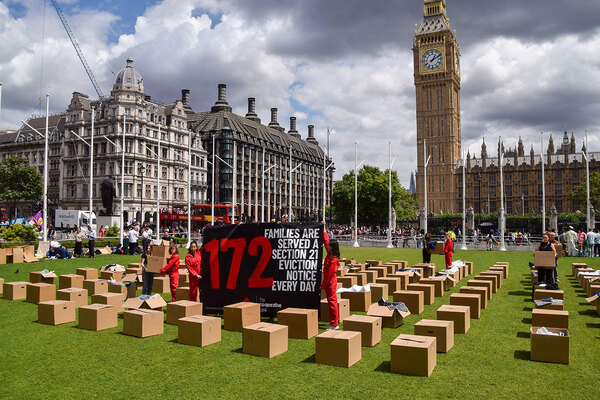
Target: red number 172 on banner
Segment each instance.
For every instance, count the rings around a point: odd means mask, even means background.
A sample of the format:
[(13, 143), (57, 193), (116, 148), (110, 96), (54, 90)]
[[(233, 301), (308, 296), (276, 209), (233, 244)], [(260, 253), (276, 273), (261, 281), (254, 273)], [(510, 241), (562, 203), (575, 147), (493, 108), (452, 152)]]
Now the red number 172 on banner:
[[(210, 269), (211, 289), (219, 289), (220, 284), (219, 265), (219, 252), (227, 252), (233, 249), (233, 255), (230, 272), (227, 281), (226, 289), (235, 290), (239, 272), (246, 243), (246, 238), (238, 238), (234, 239), (214, 239), (203, 246), (205, 251), (209, 253), (210, 257)], [(254, 288), (273, 287), (273, 278), (260, 278), (265, 269), (271, 257), (272, 246), (269, 240), (263, 236), (252, 238), (248, 247), (248, 254), (252, 256), (257, 256), (259, 246), (262, 250), (261, 255), (257, 264), (252, 274), (248, 280), (248, 288)]]

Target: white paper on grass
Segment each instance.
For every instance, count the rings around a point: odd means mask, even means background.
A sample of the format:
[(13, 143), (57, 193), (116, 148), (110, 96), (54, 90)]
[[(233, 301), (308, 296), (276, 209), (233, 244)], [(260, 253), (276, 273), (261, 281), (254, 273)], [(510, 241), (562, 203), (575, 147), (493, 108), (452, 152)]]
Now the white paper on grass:
[(357, 285), (355, 285), (350, 288), (342, 288), (338, 289), (336, 293), (341, 294), (339, 293), (352, 292), (370, 292), (370, 285), (368, 284), (363, 286)]

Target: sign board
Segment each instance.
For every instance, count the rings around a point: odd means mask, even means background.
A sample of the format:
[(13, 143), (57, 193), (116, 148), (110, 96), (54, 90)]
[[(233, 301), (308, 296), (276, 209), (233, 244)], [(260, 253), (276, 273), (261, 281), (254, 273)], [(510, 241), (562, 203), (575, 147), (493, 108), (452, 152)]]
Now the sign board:
[(244, 301), (259, 303), (261, 307), (261, 314), (274, 317), (278, 311), (289, 307), (315, 309), (319, 309), (322, 262), (323, 224), (263, 223), (265, 224), (252, 224), (230, 225), (222, 227), (205, 227), (203, 235), (202, 260), (201, 299), (206, 314), (221, 313), (224, 306)]

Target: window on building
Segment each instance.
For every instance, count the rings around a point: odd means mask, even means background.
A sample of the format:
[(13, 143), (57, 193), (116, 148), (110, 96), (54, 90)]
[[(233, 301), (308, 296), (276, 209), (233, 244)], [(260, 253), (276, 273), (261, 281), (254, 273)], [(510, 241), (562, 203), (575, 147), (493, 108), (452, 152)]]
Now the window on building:
[(142, 195), (142, 186), (141, 184), (137, 184), (137, 196), (139, 199)]
[(167, 187), (165, 186), (161, 186), (161, 199), (167, 199)]
[(168, 168), (166, 167), (162, 167), (162, 173), (161, 177), (164, 179), (167, 179), (168, 177)]
[(521, 187), (521, 191), (525, 196), (529, 195), (528, 186), (529, 185), (522, 185)]
[(67, 185), (67, 191), (70, 198), (74, 198), (76, 194), (76, 186), (71, 184), (72, 185)]
[(145, 198), (151, 198), (151, 185), (146, 185), (145, 190)]
[(555, 195), (562, 195), (563, 190), (562, 189), (562, 184), (555, 184)]

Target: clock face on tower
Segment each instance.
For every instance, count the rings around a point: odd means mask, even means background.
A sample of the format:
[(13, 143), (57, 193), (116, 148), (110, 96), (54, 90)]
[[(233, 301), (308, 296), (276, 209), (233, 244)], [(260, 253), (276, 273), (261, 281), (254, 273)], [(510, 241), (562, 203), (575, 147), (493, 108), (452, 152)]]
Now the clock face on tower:
[(443, 61), (443, 54), (439, 50), (435, 49), (430, 49), (423, 54), (422, 59), (422, 64), (425, 69), (432, 71), (437, 70), (442, 65)]

